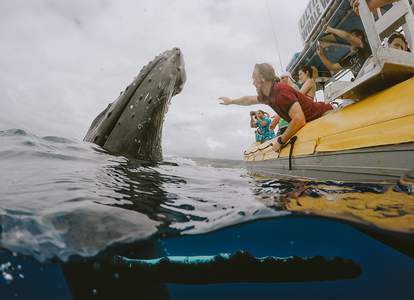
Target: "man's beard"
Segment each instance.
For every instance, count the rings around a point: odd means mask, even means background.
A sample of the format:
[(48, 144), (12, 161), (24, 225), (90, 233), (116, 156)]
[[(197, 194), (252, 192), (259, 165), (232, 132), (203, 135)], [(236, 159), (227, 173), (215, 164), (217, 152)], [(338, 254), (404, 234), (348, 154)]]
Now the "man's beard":
[(261, 91), (261, 84), (258, 84), (256, 87), (256, 91), (258, 95), (263, 94)]

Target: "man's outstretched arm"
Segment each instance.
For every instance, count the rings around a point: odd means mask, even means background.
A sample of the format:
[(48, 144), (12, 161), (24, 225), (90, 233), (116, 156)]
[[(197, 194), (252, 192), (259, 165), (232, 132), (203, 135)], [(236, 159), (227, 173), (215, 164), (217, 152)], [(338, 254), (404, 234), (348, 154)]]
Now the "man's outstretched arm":
[(245, 96), (240, 98), (232, 100), (230, 98), (226, 97), (221, 97), (217, 99), (224, 101), (219, 104), (223, 105), (228, 105), (233, 104), (247, 106), (249, 105), (260, 104), (260, 103), (257, 98), (257, 96)]

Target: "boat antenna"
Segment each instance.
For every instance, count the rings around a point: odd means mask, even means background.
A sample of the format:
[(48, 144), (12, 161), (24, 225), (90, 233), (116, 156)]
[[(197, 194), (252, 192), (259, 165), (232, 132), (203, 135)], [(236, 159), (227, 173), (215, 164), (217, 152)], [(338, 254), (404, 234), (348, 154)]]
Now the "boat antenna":
[(267, 1), (268, 0), (265, 0), (265, 1), (269, 15), (270, 20), (272, 27), (274, 37), (279, 58), (279, 60), (282, 73), (283, 71), (283, 67), (281, 58), (279, 49), (277, 40), (274, 27), (272, 19), (269, 8)]

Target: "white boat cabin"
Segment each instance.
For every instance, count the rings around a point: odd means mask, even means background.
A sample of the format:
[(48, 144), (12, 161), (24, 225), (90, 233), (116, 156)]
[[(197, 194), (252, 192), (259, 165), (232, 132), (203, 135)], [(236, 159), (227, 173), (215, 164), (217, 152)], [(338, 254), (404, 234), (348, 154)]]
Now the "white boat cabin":
[[(286, 69), (291, 73), (293, 77), (297, 78), (299, 68), (304, 65), (314, 66), (318, 69), (317, 88), (324, 90), (325, 102), (329, 103), (337, 99), (350, 99), (355, 101), (364, 99), (368, 96), (406, 80), (414, 76), (414, 53), (412, 52), (392, 49), (387, 47), (386, 38), (397, 30), (404, 34), (407, 40), (409, 49), (413, 51), (414, 33), (414, 18), (413, 11), (414, 5), (407, 0), (402, 0), (382, 7), (374, 12), (370, 12), (365, 0), (360, 0), (358, 17), (352, 9), (348, 0), (311, 0), (299, 22), (299, 28), (304, 44), (303, 52), (296, 54)], [(374, 63), (364, 65), (357, 76), (350, 81), (340, 81), (348, 71), (331, 72), (323, 63), (316, 52), (316, 46), (318, 42), (324, 46), (323, 53), (328, 60), (335, 63), (341, 60), (351, 53), (349, 43), (345, 40), (332, 34), (325, 34), (322, 29), (325, 24), (348, 32), (356, 28), (364, 30), (374, 58)]]

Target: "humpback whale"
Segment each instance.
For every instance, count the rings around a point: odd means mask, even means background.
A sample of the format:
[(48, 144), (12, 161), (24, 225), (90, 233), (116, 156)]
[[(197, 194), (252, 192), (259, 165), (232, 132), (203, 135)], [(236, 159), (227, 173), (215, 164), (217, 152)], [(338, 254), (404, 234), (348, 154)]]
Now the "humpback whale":
[(119, 97), (94, 119), (83, 141), (92, 142), (114, 153), (128, 155), (141, 160), (150, 161), (158, 161), (162, 160), (161, 138), (163, 121), (172, 97), (181, 92), (186, 80), (185, 66), (182, 53), (178, 47), (168, 50), (159, 55), (147, 65), (143, 67), (138, 75)]

